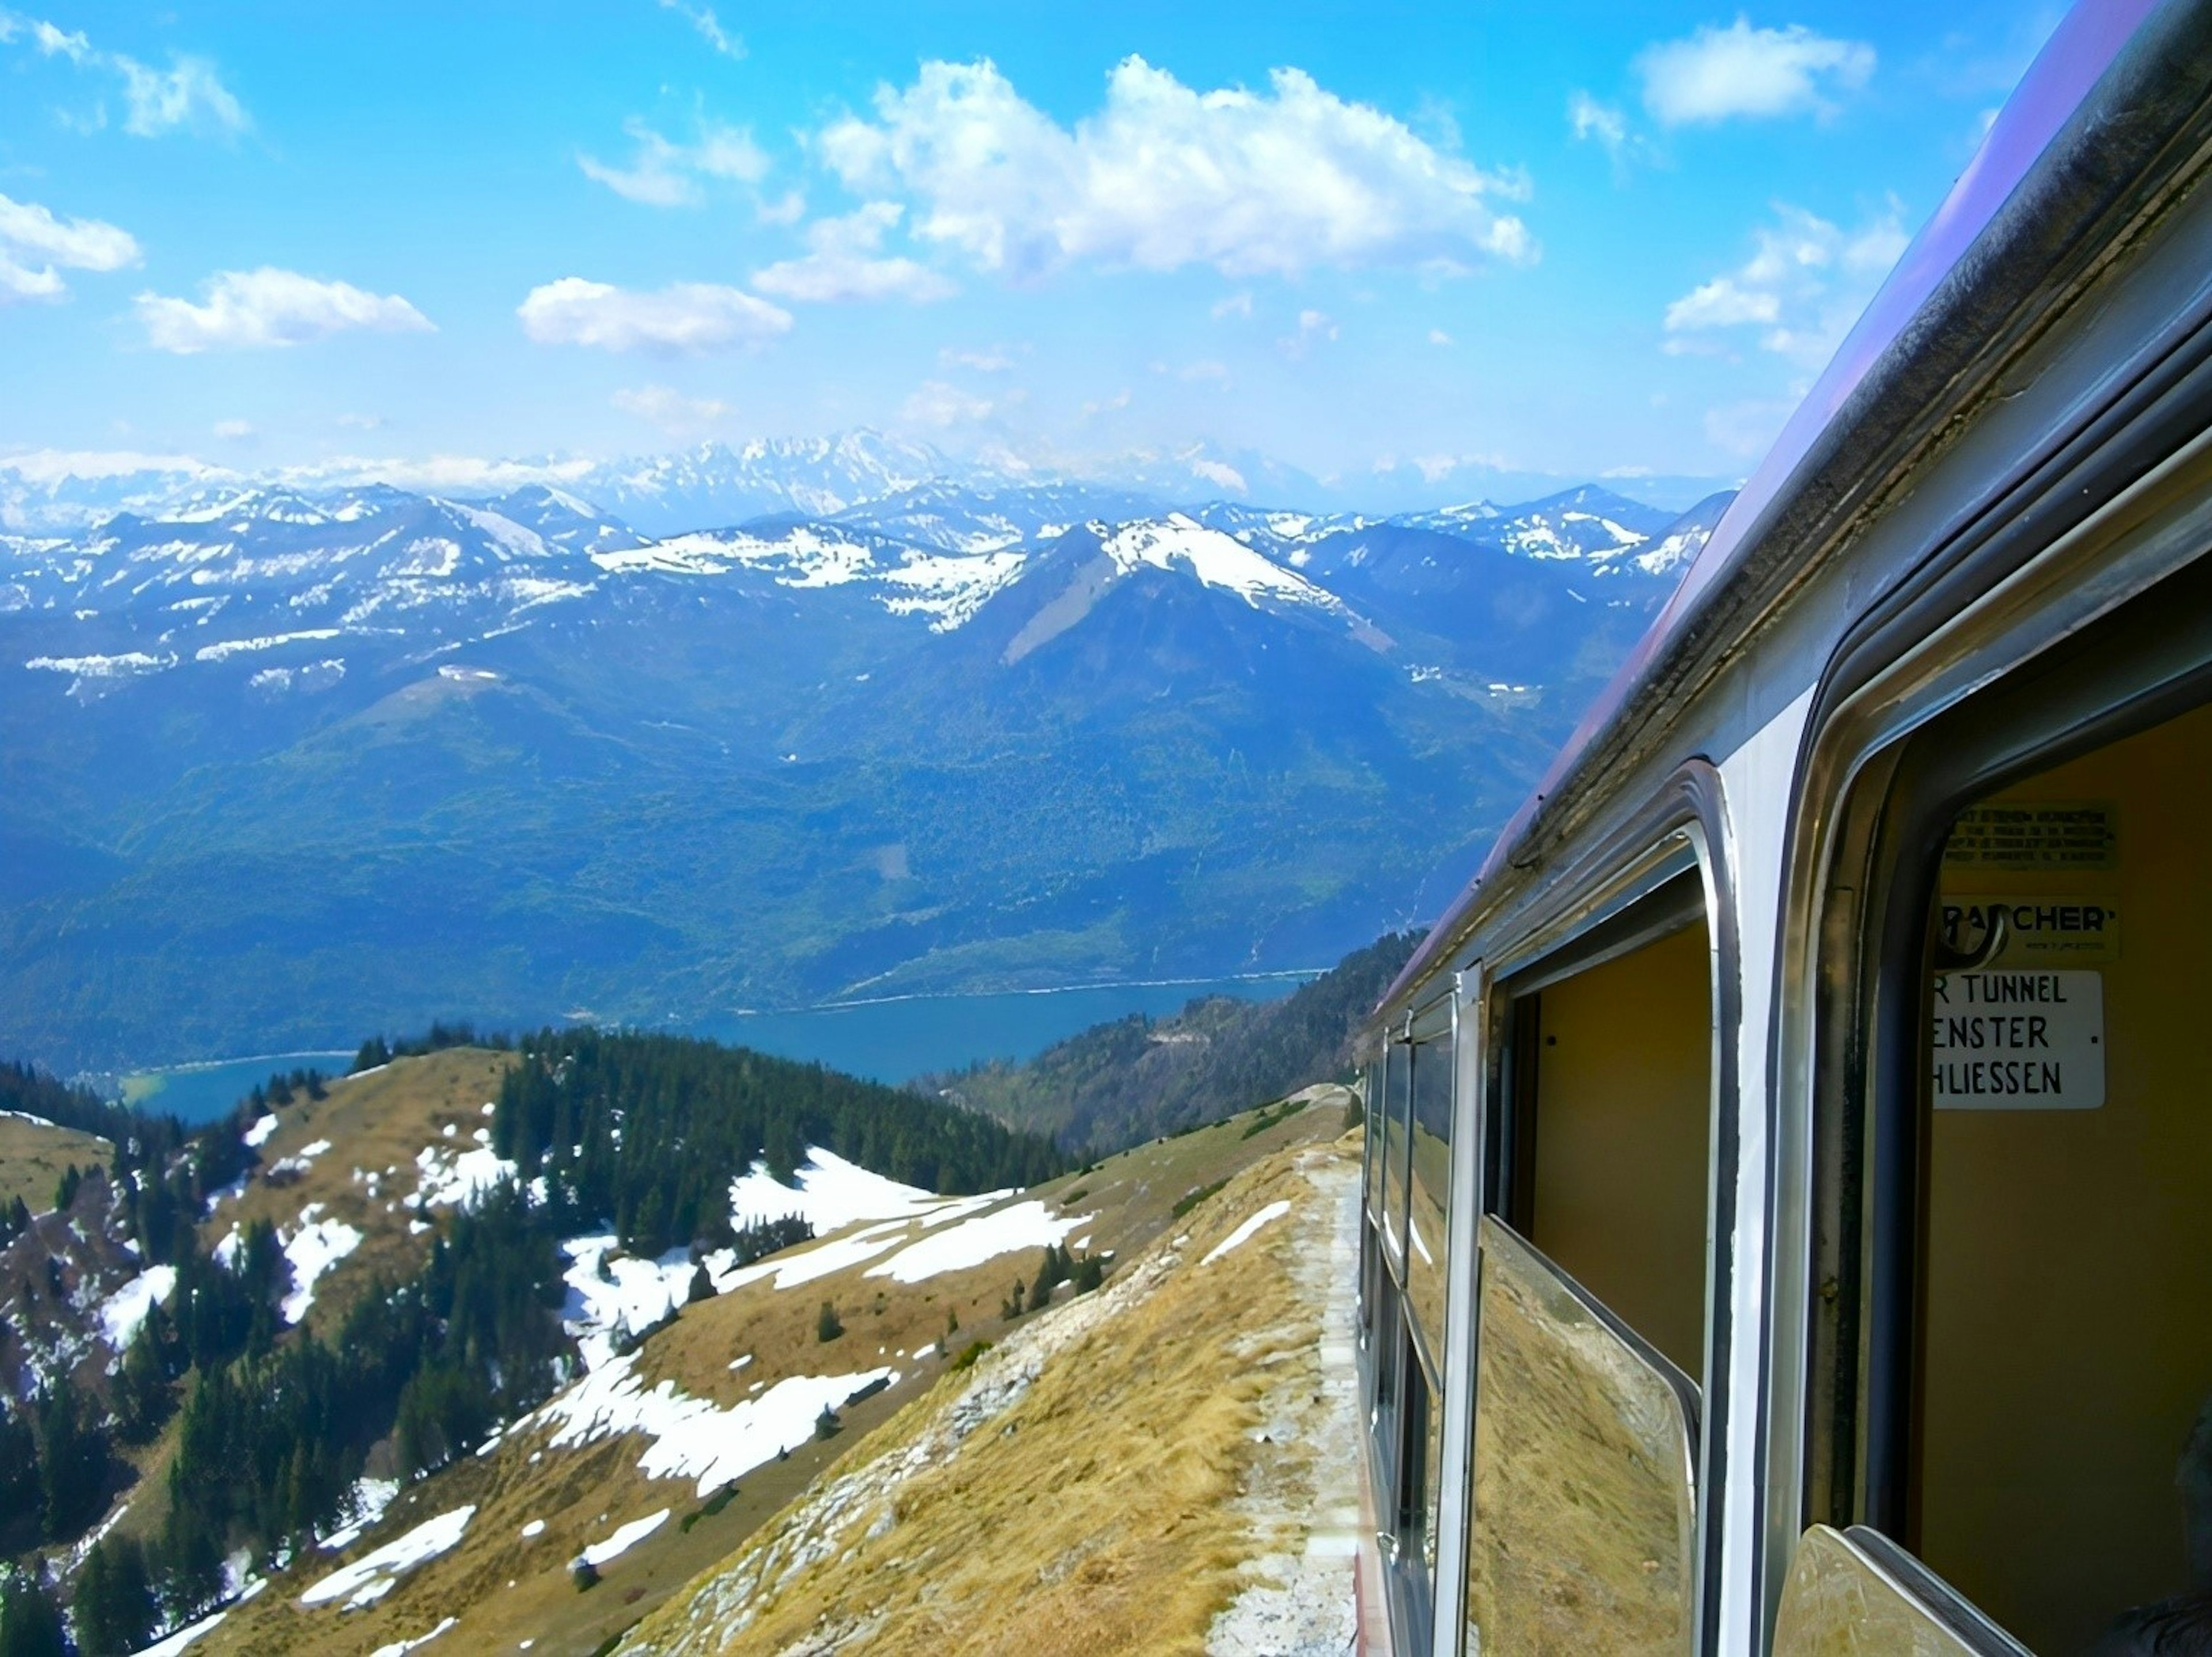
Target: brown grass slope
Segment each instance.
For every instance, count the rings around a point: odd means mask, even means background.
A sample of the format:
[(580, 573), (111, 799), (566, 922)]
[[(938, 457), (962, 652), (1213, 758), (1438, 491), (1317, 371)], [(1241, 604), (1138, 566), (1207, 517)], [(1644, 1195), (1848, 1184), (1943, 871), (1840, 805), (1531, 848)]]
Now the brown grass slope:
[[(1068, 1314), (1068, 1290), (1051, 1310), (1008, 1325), (998, 1312), (1015, 1279), (1033, 1274), (1039, 1252), (1026, 1249), (908, 1285), (864, 1275), (882, 1254), (786, 1290), (762, 1279), (689, 1307), (640, 1348), (635, 1372), (647, 1391), (662, 1384), (725, 1411), (786, 1377), (897, 1369), (899, 1385), (843, 1412), (843, 1431), (742, 1476), (735, 1499), (710, 1514), (691, 1480), (647, 1478), (638, 1465), (648, 1440), (629, 1434), (562, 1448), (543, 1424), (514, 1428), (495, 1446), (418, 1482), (352, 1547), (301, 1561), (192, 1645), (194, 1657), (226, 1653), (313, 1653), (351, 1657), (422, 1636), (453, 1616), (439, 1647), (514, 1652), (527, 1640), (533, 1657), (588, 1657), (734, 1551), (889, 1422), (907, 1420), (902, 1406), (933, 1393), (948, 1365), (933, 1351), (907, 1359), (945, 1335), (949, 1311), (960, 1323), (949, 1350), (980, 1338), (1003, 1342)], [(1225, 1193), (1178, 1223), (1176, 1202), (1287, 1147), (1333, 1138), (1343, 1123), (1342, 1090), (1328, 1089), (1248, 1138), (1255, 1115), (1139, 1148), (1013, 1199), (1042, 1199), (1058, 1211), (1096, 1217), (1071, 1236), (1131, 1259), (1157, 1238), (1218, 1211)], [(391, 1067), (407, 1086), (384, 1101), (404, 1125), (368, 1110), (356, 1124), (342, 1088), (310, 1118), (284, 1121), (269, 1160), (324, 1137), (333, 1142), (298, 1185), (238, 1200), (296, 1204), (337, 1205), (361, 1191), (349, 1169), (398, 1164), (454, 1121), (465, 1144), (487, 1078), (463, 1056), (444, 1053)], [(402, 1575), (385, 1597), (361, 1611), (301, 1605), (301, 1593), (328, 1572), (431, 1518), (468, 1504), (477, 1507), (460, 1545)], [(657, 1532), (605, 1567), (598, 1587), (580, 1593), (568, 1562), (622, 1525), (665, 1508), (672, 1516)], [(816, 1314), (824, 1298), (837, 1304), (847, 1332), (830, 1344), (817, 1340)], [(834, 1235), (777, 1257), (794, 1259), (837, 1241)], [(407, 1246), (404, 1202), (389, 1247)]]
[(72, 1164), (82, 1170), (106, 1166), (113, 1150), (107, 1139), (20, 1114), (0, 1113), (0, 1208), (5, 1208), (19, 1196), (34, 1214), (52, 1208), (64, 1168)]
[[(963, 1374), (947, 1375), (884, 1433), (857, 1448), (759, 1539), (642, 1622), (620, 1650), (679, 1657), (707, 1653), (1082, 1654), (1206, 1651), (1224, 1611), (1271, 1583), (1328, 1508), (1317, 1485), (1344, 1486), (1346, 1464), (1322, 1471), (1325, 1435), (1299, 1430), (1322, 1397), (1321, 1277), (1340, 1264), (1335, 1242), (1358, 1151), (1352, 1139), (1285, 1148), (1249, 1168), (1119, 1272), (1105, 1291), (1037, 1317)], [(1279, 1200), (1290, 1211), (1217, 1259), (1206, 1256), (1242, 1224)], [(1328, 1576), (1349, 1601), (1349, 1566)]]

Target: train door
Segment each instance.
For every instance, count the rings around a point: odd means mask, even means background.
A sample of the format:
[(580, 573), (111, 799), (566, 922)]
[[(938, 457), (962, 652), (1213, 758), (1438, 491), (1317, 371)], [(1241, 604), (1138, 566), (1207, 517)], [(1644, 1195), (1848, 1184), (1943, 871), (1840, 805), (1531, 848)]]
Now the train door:
[(1807, 1519), (1819, 1522), (1800, 1548), (1778, 1608), (1778, 1653), (1838, 1649), (2125, 1654), (2212, 1650), (2212, 1099), (2205, 1054), (2212, 1036), (2212, 578), (2186, 572), (1932, 724), (1873, 769), (1881, 780), (1856, 813), (1867, 828), (1836, 888), (1867, 893), (1863, 926), (1831, 947), (1835, 1016), (1861, 1035), (1833, 1050), (1835, 1073), (1820, 1092)]
[(1564, 950), (1499, 980), (1496, 1126), (1480, 1235), (1471, 1508), (1467, 1563), (1467, 1649), (1487, 1652), (1688, 1651), (1695, 1636), (1698, 1587), (1697, 1500), (1700, 1387), (1707, 1351), (1716, 1047), (1711, 938), (1699, 870), (1688, 866)]

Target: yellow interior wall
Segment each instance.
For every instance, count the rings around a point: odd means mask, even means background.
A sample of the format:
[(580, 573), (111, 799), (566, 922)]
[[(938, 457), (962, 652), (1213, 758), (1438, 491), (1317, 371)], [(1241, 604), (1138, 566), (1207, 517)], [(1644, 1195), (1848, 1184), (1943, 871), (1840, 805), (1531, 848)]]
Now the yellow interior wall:
[(2201, 710), (1992, 798), (2002, 800), (2109, 799), (2118, 804), (2118, 866), (2106, 872), (1948, 871), (1946, 894), (2099, 895), (2118, 904), (2121, 958), (2105, 966), (2106, 1103), (2096, 1111), (1936, 1111), (1932, 1126), (1919, 1550), (1930, 1565), (2039, 1652), (2082, 1650), (2115, 1612), (2187, 1587), (2175, 1462), (2212, 1382), (2212, 1099), (2204, 1053), (2212, 1039), (2203, 952), (2212, 941), (2212, 884), (2203, 867), (2212, 795), (2212, 710)]
[(1711, 1087), (1710, 965), (1705, 927), (1697, 925), (1541, 992), (1533, 1241), (1692, 1378), (1701, 1375), (1704, 1332)]

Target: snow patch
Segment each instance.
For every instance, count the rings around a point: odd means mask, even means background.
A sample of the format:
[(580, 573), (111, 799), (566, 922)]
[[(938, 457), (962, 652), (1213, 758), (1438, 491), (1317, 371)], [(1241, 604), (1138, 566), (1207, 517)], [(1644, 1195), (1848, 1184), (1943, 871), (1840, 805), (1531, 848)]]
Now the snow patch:
[(586, 1546), (579, 1556), (582, 1561), (594, 1567), (607, 1563), (657, 1530), (669, 1518), (670, 1509), (665, 1508), (653, 1514), (623, 1525), (602, 1541)]
[(343, 1599), (347, 1610), (368, 1605), (390, 1591), (398, 1576), (458, 1545), (477, 1508), (470, 1504), (425, 1521), (393, 1541), (321, 1579), (301, 1595), (300, 1604), (313, 1606)]
[(1200, 1262), (1200, 1266), (1207, 1265), (1240, 1247), (1265, 1226), (1289, 1211), (1291, 1205), (1288, 1200), (1279, 1199), (1267, 1205), (1250, 1217), (1204, 1256)]
[(246, 1147), (257, 1149), (265, 1144), (279, 1126), (278, 1117), (272, 1114), (266, 1114), (259, 1118), (245, 1131), (241, 1139)]
[(137, 1654), (137, 1657), (179, 1657), (191, 1645), (220, 1624), (228, 1615), (228, 1611), (219, 1611), (207, 1618), (167, 1636)]
[(555, 1427), (550, 1447), (580, 1447), (617, 1434), (639, 1434), (651, 1439), (637, 1466), (647, 1478), (694, 1478), (699, 1497), (810, 1441), (821, 1411), (842, 1406), (853, 1394), (878, 1379), (895, 1380), (896, 1372), (885, 1368), (843, 1376), (787, 1376), (762, 1394), (724, 1409), (683, 1393), (666, 1379), (648, 1391), (635, 1373), (638, 1355), (635, 1352), (613, 1358), (553, 1399), (526, 1422)]
[(1056, 1218), (1042, 1200), (1031, 1199), (968, 1219), (912, 1244), (865, 1274), (869, 1277), (889, 1277), (898, 1283), (913, 1284), (945, 1272), (970, 1268), (1004, 1253), (1059, 1244), (1074, 1229), (1096, 1219), (1094, 1215)]
[(100, 1306), (100, 1314), (103, 1334), (110, 1345), (119, 1352), (127, 1347), (155, 1304), (167, 1302), (174, 1290), (177, 1274), (173, 1266), (155, 1266), (125, 1284)]
[(372, 1654), (372, 1657), (404, 1657), (406, 1654), (430, 1642), (457, 1624), (458, 1618), (449, 1615), (445, 1618), (428, 1632), (419, 1636), (380, 1646)]
[(365, 1239), (362, 1232), (337, 1219), (318, 1217), (323, 1205), (311, 1202), (301, 1212), (300, 1228), (283, 1243), (283, 1252), (290, 1266), (294, 1287), (281, 1305), (287, 1323), (299, 1324), (313, 1302), (313, 1284), (321, 1275), (356, 1250)]

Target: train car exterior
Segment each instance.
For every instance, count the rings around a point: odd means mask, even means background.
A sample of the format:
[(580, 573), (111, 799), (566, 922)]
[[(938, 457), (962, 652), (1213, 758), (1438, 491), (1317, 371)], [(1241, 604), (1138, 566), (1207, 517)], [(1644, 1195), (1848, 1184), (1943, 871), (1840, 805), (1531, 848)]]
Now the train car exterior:
[(2212, 3), (2087, 0), (2064, 20), (1963, 174), (1736, 500), (1654, 628), (1369, 1022), (1359, 1319), (1370, 1480), (1394, 1647), (1401, 1654), (2212, 1651)]

